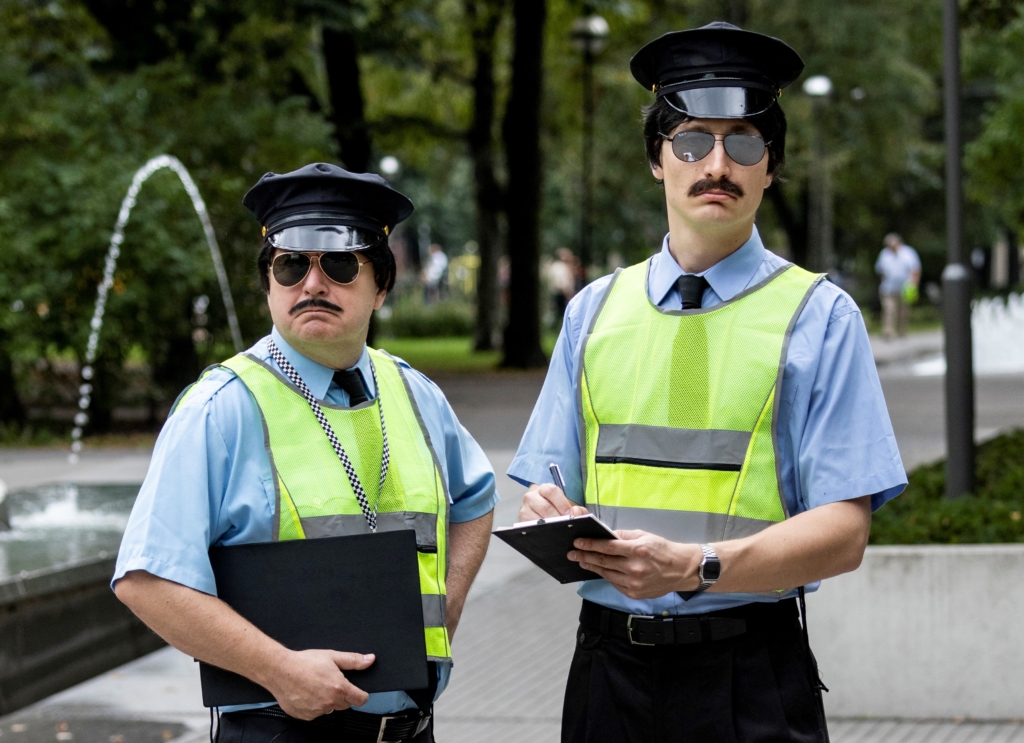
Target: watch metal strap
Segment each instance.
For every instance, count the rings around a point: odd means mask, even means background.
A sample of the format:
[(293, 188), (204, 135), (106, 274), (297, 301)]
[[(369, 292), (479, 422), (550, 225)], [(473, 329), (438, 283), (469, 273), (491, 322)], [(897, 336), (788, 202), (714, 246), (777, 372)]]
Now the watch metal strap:
[[(706, 544), (699, 545), (704, 556), (701, 567), (708, 560), (713, 560), (718, 561), (717, 555), (711, 546)], [(696, 590), (699, 592), (704, 591), (711, 587), (716, 581), (707, 581), (703, 579), (703, 572), (701, 569), (700, 573), (702, 582)]]

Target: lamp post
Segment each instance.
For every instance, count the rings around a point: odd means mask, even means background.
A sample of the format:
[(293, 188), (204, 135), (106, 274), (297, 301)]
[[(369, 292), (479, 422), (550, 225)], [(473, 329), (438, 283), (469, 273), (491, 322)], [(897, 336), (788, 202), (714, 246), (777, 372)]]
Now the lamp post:
[(961, 180), (959, 11), (957, 0), (943, 0), (944, 73), (944, 106), (946, 158), (947, 265), (942, 273), (946, 368), (945, 384), (947, 457), (946, 472), (946, 497), (955, 498), (972, 491), (974, 483), (974, 388), (970, 308), (971, 294), (970, 272), (964, 263), (961, 218), (962, 203)]
[(823, 75), (816, 75), (806, 79), (803, 85), (804, 92), (812, 97), (814, 113), (814, 140), (813, 144), (814, 160), (811, 175), (811, 187), (809, 193), (809, 210), (810, 214), (809, 227), (810, 266), (813, 270), (827, 272), (834, 269), (833, 226), (833, 215), (830, 172), (828, 168), (824, 137), (824, 108), (833, 86), (830, 79)]
[(594, 59), (605, 47), (609, 29), (607, 21), (601, 16), (593, 13), (586, 9), (585, 15), (575, 20), (571, 27), (571, 37), (573, 45), (583, 56), (582, 80), (583, 94), (582, 190), (579, 257), (585, 271), (592, 259), (592, 225), (593, 191), (592, 176), (594, 101), (593, 69)]

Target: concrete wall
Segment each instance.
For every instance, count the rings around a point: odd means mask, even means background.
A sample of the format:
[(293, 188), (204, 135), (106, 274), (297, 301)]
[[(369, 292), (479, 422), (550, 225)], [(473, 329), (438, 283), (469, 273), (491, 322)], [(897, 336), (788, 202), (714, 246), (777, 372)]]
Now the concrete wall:
[(809, 630), (824, 682), (832, 691), (824, 696), (828, 714), (837, 717), (969, 718), (990, 719), (1024, 718), (1024, 544), (996, 545), (869, 547), (860, 570), (825, 582), (817, 593), (808, 595)]
[(159, 648), (164, 644), (117, 600), (108, 585), (114, 570), (114, 558), (103, 558), (63, 568), (42, 570), (0, 583), (0, 717)]

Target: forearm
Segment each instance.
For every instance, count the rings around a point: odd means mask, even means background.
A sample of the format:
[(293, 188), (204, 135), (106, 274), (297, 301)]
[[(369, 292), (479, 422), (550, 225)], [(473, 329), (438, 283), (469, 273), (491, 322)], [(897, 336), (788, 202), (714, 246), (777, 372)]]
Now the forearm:
[(450, 637), (454, 635), (470, 588), (484, 559), (488, 547), (493, 520), (493, 510), (480, 518), (467, 522), (450, 524), (448, 537), (449, 567), (446, 583), (447, 604), (447, 624)]
[(715, 592), (750, 593), (792, 588), (855, 570), (860, 564), (870, 531), (870, 495), (853, 500), (836, 502), (801, 513), (752, 536), (713, 544), (722, 566), (721, 578), (710, 590)]
[(218, 598), (158, 577), (144, 571), (131, 571), (115, 585), (116, 595), (148, 626), (170, 644), (188, 655), (211, 664), (243, 675), (267, 687), (267, 680), (283, 662), (288, 650), (255, 627)]

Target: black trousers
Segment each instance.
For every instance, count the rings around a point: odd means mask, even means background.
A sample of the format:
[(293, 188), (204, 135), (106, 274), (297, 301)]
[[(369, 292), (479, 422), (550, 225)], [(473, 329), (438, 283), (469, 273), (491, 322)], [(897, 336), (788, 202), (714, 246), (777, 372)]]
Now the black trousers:
[[(292, 718), (274, 717), (243, 712), (221, 714), (217, 743), (347, 743), (352, 740), (365, 741), (366, 737), (353, 738), (341, 735), (331, 727), (315, 721), (307, 722)], [(414, 738), (409, 739), (409, 743), (434, 743), (433, 730), (433, 718), (426, 729)]]
[(828, 739), (812, 660), (806, 649), (794, 599), (771, 604), (754, 604), (713, 614), (745, 618), (747, 633), (728, 639), (684, 645), (638, 646), (581, 626), (566, 688), (562, 722), (562, 743), (827, 743)]

